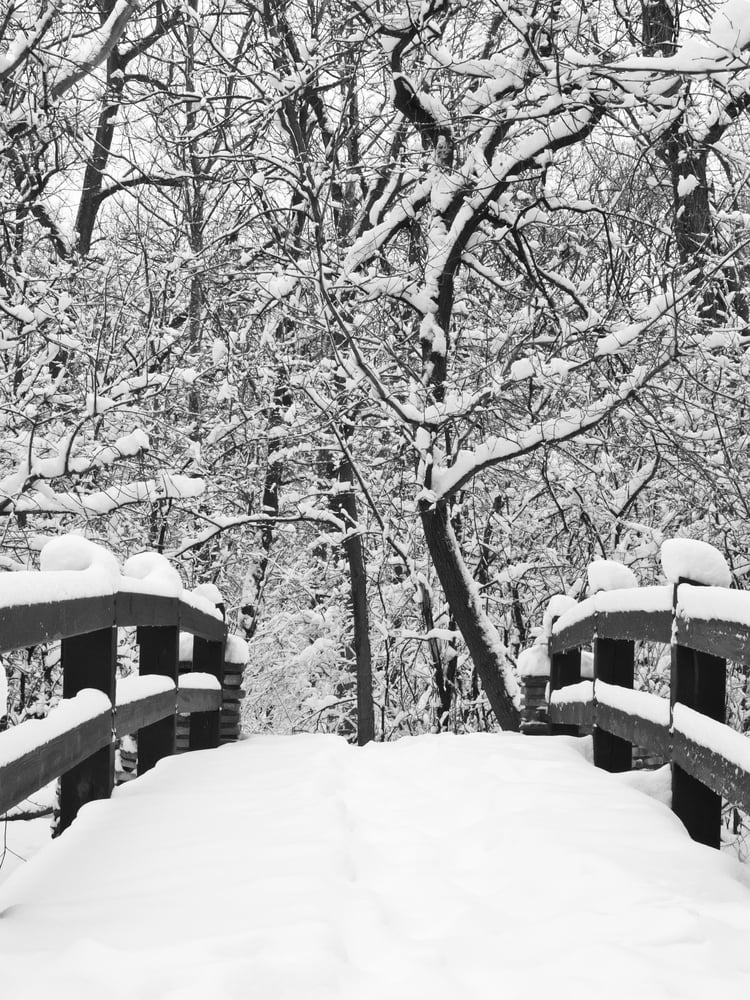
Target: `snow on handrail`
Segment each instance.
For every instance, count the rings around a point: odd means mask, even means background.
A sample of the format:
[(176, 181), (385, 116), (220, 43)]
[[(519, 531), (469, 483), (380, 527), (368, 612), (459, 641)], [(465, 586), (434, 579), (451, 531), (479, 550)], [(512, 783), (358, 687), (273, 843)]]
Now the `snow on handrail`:
[[(64, 702), (43, 721), (27, 721), (0, 734), (0, 815), (58, 776), (62, 776), (60, 829), (66, 828), (86, 801), (110, 796), (114, 780), (114, 739), (137, 732), (139, 773), (149, 769), (161, 758), (176, 751), (176, 713), (190, 715), (190, 749), (214, 748), (220, 743), (226, 628), (218, 601), (222, 596), (214, 586), (190, 593), (185, 590), (177, 571), (158, 553), (140, 553), (126, 562), (124, 576), (117, 559), (106, 549), (74, 534), (51, 539), (40, 552), (40, 570), (0, 574), (0, 652), (61, 640)], [(136, 626), (140, 655), (140, 674), (117, 681), (117, 628)], [(180, 631), (194, 637), (195, 676), (178, 685)]]
[[(705, 543), (678, 539), (665, 542), (662, 551), (662, 565), (669, 584), (649, 587), (619, 587), (600, 591), (574, 607), (569, 607), (546, 628), (550, 665), (549, 717), (554, 731), (575, 735), (579, 726), (594, 726), (594, 763), (611, 771), (630, 769), (632, 745), (643, 746), (673, 762), (673, 808), (694, 838), (712, 846), (720, 845), (721, 796), (750, 811), (750, 739), (724, 724), (726, 660), (750, 664), (750, 593), (729, 590), (730, 572), (722, 554)], [(671, 643), (671, 701), (633, 689), (635, 640)], [(594, 686), (580, 680), (581, 646), (593, 646)], [(626, 579), (617, 564), (603, 562), (588, 581)]]
[[(669, 643), (671, 637), (673, 618), (672, 606), (675, 588), (670, 584), (598, 593), (567, 611), (554, 622), (550, 639), (550, 652), (562, 652), (590, 642), (595, 635), (604, 638), (622, 638)], [(677, 598), (674, 619), (682, 645), (739, 662), (750, 662), (750, 592), (730, 590), (726, 588), (681, 583), (676, 587)]]

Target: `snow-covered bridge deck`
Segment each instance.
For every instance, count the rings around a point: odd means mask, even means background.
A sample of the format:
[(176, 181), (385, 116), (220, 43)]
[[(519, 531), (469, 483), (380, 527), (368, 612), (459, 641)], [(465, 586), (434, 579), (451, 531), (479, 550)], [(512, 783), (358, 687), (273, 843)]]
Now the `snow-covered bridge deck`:
[(750, 981), (750, 875), (735, 860), (692, 842), (667, 807), (630, 786), (634, 779), (594, 770), (570, 739), (509, 736), (423, 737), (357, 749), (332, 736), (260, 737), (223, 748), (164, 760), (151, 772), (106, 800), (86, 806), (73, 826), (0, 887), (0, 991), (4, 999), (157, 1000), (292, 1000), (536, 997), (681, 998), (737, 995)]

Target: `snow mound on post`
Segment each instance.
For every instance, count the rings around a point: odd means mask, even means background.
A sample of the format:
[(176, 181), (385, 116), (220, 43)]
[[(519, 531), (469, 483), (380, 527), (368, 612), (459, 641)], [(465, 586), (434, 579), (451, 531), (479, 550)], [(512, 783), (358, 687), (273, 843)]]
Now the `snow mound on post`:
[(123, 582), (127, 589), (137, 589), (131, 585), (136, 581), (142, 585), (145, 590), (166, 596), (178, 597), (182, 594), (183, 586), (179, 572), (175, 569), (166, 557), (156, 552), (142, 552), (129, 558), (123, 566), (123, 576), (127, 578)]
[(240, 635), (229, 634), (226, 641), (224, 659), (226, 663), (246, 665), (249, 657), (249, 647), (247, 642)]
[(552, 595), (549, 601), (543, 619), (543, 628), (546, 636), (552, 636), (552, 627), (555, 620), (560, 617), (568, 611), (577, 606), (578, 602), (572, 597), (562, 594)]
[(708, 586), (729, 587), (731, 582), (731, 573), (723, 554), (706, 542), (691, 539), (680, 538), (666, 540), (661, 546), (661, 563), (664, 574), (671, 583), (676, 584), (681, 580)]
[(519, 653), (517, 663), (518, 673), (522, 678), (529, 677), (548, 677), (550, 673), (550, 662), (546, 643), (540, 643), (523, 650)]
[(115, 583), (119, 581), (120, 573), (120, 565), (115, 556), (105, 548), (81, 536), (70, 534), (51, 539), (45, 544), (40, 554), (40, 568), (43, 572), (54, 571), (83, 571), (94, 570), (111, 582)]
[(609, 591), (621, 589), (628, 589), (638, 587), (638, 581), (632, 570), (621, 563), (613, 560), (598, 559), (591, 562), (588, 567), (587, 571), (589, 587), (592, 594), (602, 591)]

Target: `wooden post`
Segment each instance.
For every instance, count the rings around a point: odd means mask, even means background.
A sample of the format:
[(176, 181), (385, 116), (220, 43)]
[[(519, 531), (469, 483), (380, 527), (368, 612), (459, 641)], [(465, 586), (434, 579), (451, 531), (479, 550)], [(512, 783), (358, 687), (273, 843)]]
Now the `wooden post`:
[[(550, 658), (550, 695), (554, 691), (569, 685), (579, 683), (581, 679), (581, 659), (580, 648), (560, 653), (553, 653)], [(578, 736), (580, 728), (576, 725), (560, 724), (550, 724), (550, 734), (555, 735), (567, 735)]]
[[(139, 672), (141, 676), (154, 675), (166, 676), (178, 685), (179, 629), (175, 626), (138, 627), (137, 634), (139, 646)], [(138, 775), (144, 774), (154, 766), (160, 759), (175, 753), (176, 730), (176, 695), (175, 698), (175, 712), (170, 716), (138, 730)]]
[[(71, 698), (87, 687), (104, 692), (114, 706), (115, 702), (117, 631), (114, 627), (63, 639), (61, 643), (61, 662), (63, 673), (63, 698)], [(114, 783), (114, 742), (111, 742), (62, 775), (60, 787), (60, 818), (57, 831), (59, 833), (68, 828), (82, 806), (92, 800), (110, 797)]]
[[(189, 750), (195, 750), (219, 747), (220, 737), (220, 721), (221, 713), (220, 709), (215, 711), (193, 713), (190, 718)], [(224, 663), (223, 658), (224, 643), (205, 640), (195, 635), (193, 645), (193, 657), (192, 666), (193, 672), (209, 673), (217, 678), (220, 684), (223, 684)]]
[[(726, 660), (707, 653), (692, 650), (673, 641), (671, 652), (671, 682), (670, 699), (672, 707), (678, 702), (715, 720), (725, 722), (726, 674)], [(720, 845), (722, 798), (697, 779), (685, 772), (679, 765), (672, 763), (672, 809), (684, 824), (693, 840), (718, 849)], [(678, 584), (675, 588), (673, 606), (676, 618)], [(691, 583), (685, 579), (679, 583)]]
[[(595, 637), (593, 643), (594, 671), (595, 682), (600, 681), (632, 690), (634, 685), (634, 641)], [(632, 770), (632, 745), (629, 741), (600, 729), (595, 724), (593, 734), (594, 765), (613, 773)]]

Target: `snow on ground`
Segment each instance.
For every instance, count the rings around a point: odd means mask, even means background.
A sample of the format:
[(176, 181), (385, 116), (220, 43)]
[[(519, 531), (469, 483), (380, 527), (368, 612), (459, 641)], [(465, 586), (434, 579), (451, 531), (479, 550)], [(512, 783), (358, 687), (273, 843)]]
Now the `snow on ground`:
[[(51, 818), (49, 814), (26, 820), (12, 820), (0, 819), (0, 884), (6, 880), (18, 869), (25, 866), (34, 855), (51, 840)], [(2, 938), (2, 932), (0, 932), (0, 942)]]
[(88, 805), (73, 827), (0, 886), (0, 963), (3, 1000), (126, 1000), (248, 1000), (395, 1000), (607, 996), (609, 1000), (668, 1000), (740, 995), (750, 978), (750, 880), (738, 862), (691, 842), (675, 817), (659, 802), (589, 764), (571, 739), (506, 735), (426, 736), (358, 749), (333, 736), (258, 737), (213, 751), (163, 760), (153, 772), (117, 790), (113, 800)]

